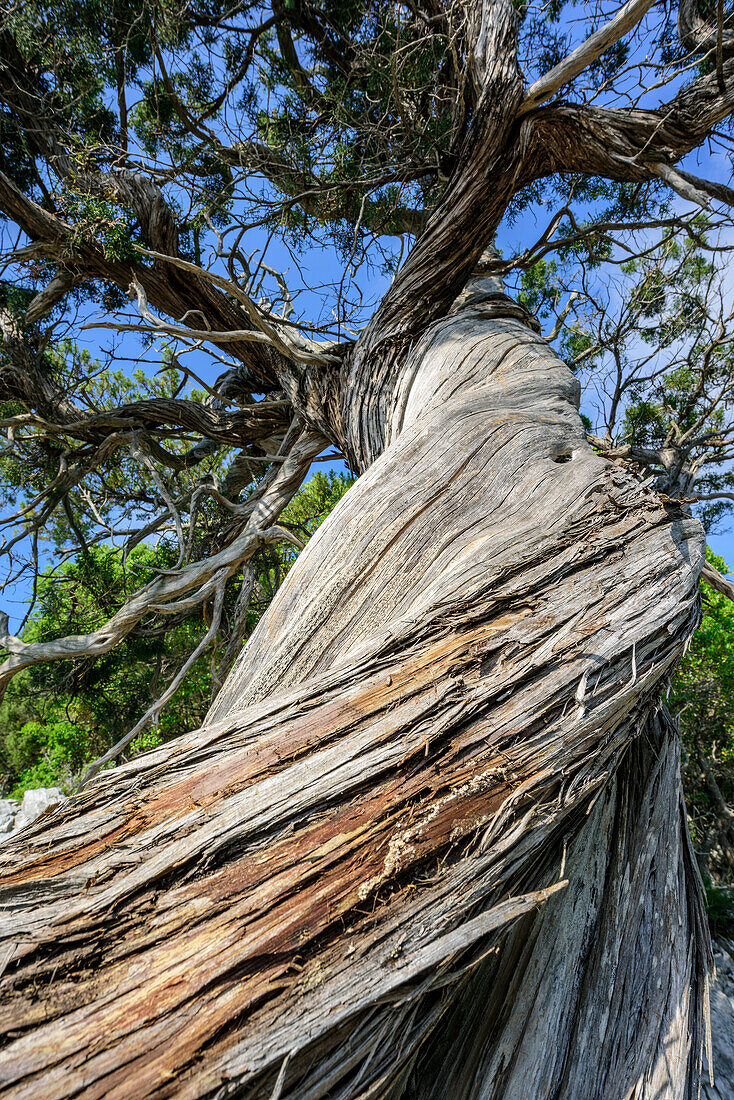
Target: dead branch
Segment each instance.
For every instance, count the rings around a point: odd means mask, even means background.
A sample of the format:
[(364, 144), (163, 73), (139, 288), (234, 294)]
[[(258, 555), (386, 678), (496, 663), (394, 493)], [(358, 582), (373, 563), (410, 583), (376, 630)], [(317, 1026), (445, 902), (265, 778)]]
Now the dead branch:
[[(12, 677), (24, 668), (47, 661), (96, 657), (112, 648), (151, 610), (162, 612), (180, 610), (184, 599), (188, 610), (200, 604), (215, 589), (236, 573), (265, 541), (272, 537), (269, 533), (274, 521), (299, 487), (312, 461), (326, 444), (323, 437), (304, 431), (285, 456), (286, 462), (275, 467), (243, 509), (244, 527), (231, 543), (213, 556), (156, 579), (134, 594), (102, 628), (84, 636), (71, 636), (47, 642), (26, 643), (11, 637), (6, 638), (11, 655), (0, 667), (0, 688), (5, 688)], [(279, 529), (277, 537), (284, 537)]]

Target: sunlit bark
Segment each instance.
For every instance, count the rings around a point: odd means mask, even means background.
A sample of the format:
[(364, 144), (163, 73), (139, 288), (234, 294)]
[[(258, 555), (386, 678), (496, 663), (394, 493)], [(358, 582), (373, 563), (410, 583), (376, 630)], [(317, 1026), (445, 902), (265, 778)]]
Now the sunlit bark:
[[(696, 623), (703, 540), (698, 523), (590, 449), (577, 412), (578, 382), (513, 307), (480, 280), (454, 314), (432, 325), (379, 389), (344, 406), (343, 432), (375, 446), (364, 472), (306, 548), (218, 697), (206, 727), (99, 778), (92, 787), (4, 847), (2, 875), (4, 961), (0, 1082), (13, 1097), (358, 1097), (684, 1097), (693, 1094), (700, 1064), (707, 944), (680, 798), (677, 737), (660, 707), (661, 692)], [(350, 420), (362, 407), (371, 419), (365, 435)]]

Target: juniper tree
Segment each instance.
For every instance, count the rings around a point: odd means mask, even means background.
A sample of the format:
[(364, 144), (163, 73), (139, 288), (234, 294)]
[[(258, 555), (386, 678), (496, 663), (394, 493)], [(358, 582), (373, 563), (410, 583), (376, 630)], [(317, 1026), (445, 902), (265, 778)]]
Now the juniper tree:
[[(96, 777), (72, 799), (3, 847), (2, 1086), (12, 1096), (383, 1097), (693, 1097), (702, 1066), (709, 947), (680, 789), (678, 733), (662, 702), (670, 676), (697, 622), (704, 533), (690, 509), (692, 443), (725, 457), (731, 433), (719, 420), (686, 439), (697, 401), (668, 439), (653, 409), (632, 443), (614, 436), (623, 409), (640, 412), (636, 394), (622, 391), (615, 416), (590, 442), (580, 414), (573, 327), (559, 357), (532, 312), (498, 282), (555, 250), (581, 249), (587, 273), (618, 260), (627, 234), (649, 234), (635, 256), (725, 229), (731, 188), (679, 163), (708, 141), (726, 146), (734, 75), (729, 13), (684, 0), (677, 10), (642, 0), (582, 17), (558, 3), (539, 10), (498, 0), (350, 3), (41, 3), (5, 6), (2, 35), (0, 204), (7, 230), (1, 381), (9, 462), (31, 450), (46, 479), (23, 495), (10, 562), (58, 521), (63, 539), (90, 540), (119, 528), (132, 545), (162, 535), (177, 557), (96, 631), (35, 644), (4, 631), (3, 681), (39, 662), (95, 657), (149, 624), (205, 608), (209, 643), (224, 624), (234, 656), (243, 612), (224, 623), (227, 594), (259, 547), (287, 535), (277, 519), (317, 457), (332, 445), (359, 477), (303, 552), (223, 684), (201, 729)], [(91, 322), (162, 346), (170, 387), (125, 403), (94, 400), (91, 373), (57, 351)], [(313, 274), (298, 285), (297, 251), (332, 248), (344, 268), (316, 300)], [(727, 379), (726, 334), (703, 326), (690, 369)], [(515, 217), (543, 219), (537, 240), (508, 257), (492, 250)], [(188, 386), (205, 348), (221, 370), (198, 398)], [(295, 253), (290, 273), (267, 251), (274, 240)], [(368, 290), (380, 271), (389, 278), (373, 303)], [(690, 206), (711, 208), (705, 232)]]

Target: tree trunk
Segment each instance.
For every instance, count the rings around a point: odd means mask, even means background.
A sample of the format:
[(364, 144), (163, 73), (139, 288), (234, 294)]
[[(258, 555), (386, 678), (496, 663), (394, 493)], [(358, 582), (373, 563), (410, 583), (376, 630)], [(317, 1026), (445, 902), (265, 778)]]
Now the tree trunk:
[(677, 1098), (697, 1095), (709, 950), (680, 792), (677, 736), (659, 698), (697, 620), (703, 541), (699, 523), (590, 450), (578, 415), (578, 382), (513, 309), (478, 283), (462, 298), (462, 308), (432, 326), (382, 386), (342, 406), (344, 435), (358, 439), (366, 470), (309, 543), (223, 688), (204, 728), (118, 768), (2, 848), (2, 1096), (55, 1097), (442, 1098)]

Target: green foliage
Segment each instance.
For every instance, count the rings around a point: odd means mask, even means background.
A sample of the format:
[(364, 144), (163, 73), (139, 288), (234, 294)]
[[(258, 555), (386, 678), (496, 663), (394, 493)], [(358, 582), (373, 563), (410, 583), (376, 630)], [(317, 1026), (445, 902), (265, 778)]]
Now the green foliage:
[[(734, 766), (734, 603), (702, 582), (702, 622), (676, 675), (671, 696), (671, 707), (680, 711), (683, 736), (689, 748), (701, 747), (709, 754), (715, 752), (724, 761)], [(709, 550), (706, 558), (722, 573), (728, 573), (726, 563)]]
[(83, 725), (74, 723), (58, 715), (54, 715), (46, 721), (34, 720), (27, 722), (18, 730), (7, 733), (4, 739), (4, 751), (9, 773), (15, 777), (15, 784), (11, 791), (11, 797), (20, 799), (26, 789), (37, 787), (60, 786), (68, 789), (72, 778), (91, 757), (88, 732)]
[(107, 260), (132, 260), (138, 258), (133, 246), (135, 234), (135, 220), (129, 212), (120, 209), (114, 202), (94, 196), (68, 190), (63, 197), (62, 207), (72, 222), (74, 228), (69, 250), (70, 259), (73, 257), (75, 249), (84, 243), (100, 242)]
[(34, 291), (21, 287), (5, 280), (0, 280), (0, 306), (7, 308), (14, 318), (21, 319), (25, 313), (34, 295)]
[(558, 266), (555, 260), (540, 260), (521, 274), (518, 301), (530, 312), (541, 320), (546, 319), (550, 314), (552, 308), (557, 306), (561, 293), (561, 289), (556, 280), (556, 275)]
[[(734, 804), (734, 603), (704, 582), (702, 586), (702, 622), (672, 682), (669, 706), (679, 717), (684, 752), (683, 777), (693, 842), (699, 853), (705, 876), (710, 880), (730, 880), (734, 871), (734, 841), (728, 820), (722, 816), (720, 798), (730, 805)], [(706, 557), (722, 573), (728, 572), (725, 562), (709, 550)], [(710, 901), (713, 907), (732, 904), (723, 896), (717, 900), (712, 892)]]
[(716, 886), (709, 882), (704, 883), (706, 908), (713, 935), (725, 935), (731, 937), (734, 933), (734, 894), (731, 887), (722, 887)]
[[(177, 672), (207, 630), (203, 614), (199, 611), (175, 625), (151, 614), (117, 646), (93, 661), (48, 663), (30, 668), (12, 680), (0, 709), (0, 787), (17, 798), (30, 787), (59, 785), (67, 791), (78, 774), (127, 732)], [(123, 559), (122, 552), (107, 544), (94, 546), (56, 570), (48, 570), (39, 580), (36, 607), (22, 635), (26, 641), (47, 641), (70, 634), (89, 632), (105, 624), (130, 594), (176, 561), (171, 546), (139, 544)], [(146, 751), (201, 723), (211, 702), (211, 652), (198, 658), (154, 729), (139, 734), (127, 750), (127, 757)], [(305, 543), (353, 482), (345, 475), (318, 472), (299, 492), (279, 520)], [(262, 551), (254, 561), (259, 586), (248, 612), (246, 637), (251, 633), (298, 554), (290, 544), (282, 543)], [(242, 580), (234, 579), (227, 588), (226, 607), (232, 609)]]
[[(167, 629), (152, 616), (114, 648), (93, 661), (59, 662), (32, 667), (11, 683), (0, 712), (4, 782), (18, 792), (27, 787), (52, 782), (66, 788), (85, 763), (97, 757), (126, 732), (192, 650), (206, 629), (200, 614)], [(130, 593), (154, 577), (156, 568), (174, 565), (172, 550), (138, 545), (123, 562), (121, 552), (107, 545), (96, 545), (55, 571), (48, 571), (39, 580), (36, 609), (23, 634), (25, 641), (47, 641), (70, 634), (87, 633), (105, 624)], [(198, 660), (175, 696), (173, 710), (162, 717), (157, 735), (168, 738), (196, 725), (205, 714), (211, 676), (204, 658)], [(152, 741), (139, 738), (136, 750), (150, 747)]]

